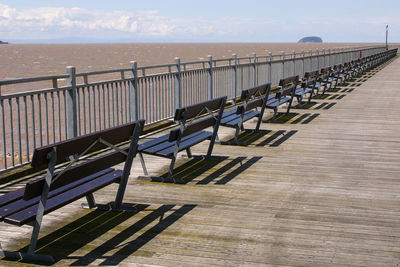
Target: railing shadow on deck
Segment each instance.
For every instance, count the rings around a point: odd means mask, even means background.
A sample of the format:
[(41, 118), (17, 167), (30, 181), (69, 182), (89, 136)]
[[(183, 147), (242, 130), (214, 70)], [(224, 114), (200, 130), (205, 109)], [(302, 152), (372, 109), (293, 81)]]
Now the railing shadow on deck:
[[(48, 235), (41, 238), (38, 243), (38, 253), (52, 255), (56, 263), (64, 259), (77, 259), (71, 265), (76, 266), (89, 265), (99, 259), (105, 259), (101, 265), (117, 265), (142, 247), (185, 215), (196, 207), (196, 205), (163, 205), (151, 210), (149, 205), (142, 205), (124, 204), (136, 208), (137, 212), (124, 212), (95, 210)], [(108, 239), (103, 240), (102, 244), (93, 248), (93, 245), (88, 246), (93, 250), (89, 250), (84, 256), (71, 256), (71, 254), (87, 245), (106, 234), (112, 235), (111, 230), (117, 227), (122, 228), (118, 233)], [(120, 224), (125, 223), (140, 212), (149, 212), (148, 214), (131, 225), (125, 226)], [(140, 234), (148, 225), (154, 226)], [(104, 256), (111, 251), (116, 251), (110, 256)], [(138, 236), (133, 240), (128, 242), (133, 236)], [(26, 251), (27, 247), (20, 250)]]
[[(185, 184), (192, 182), (198, 185), (203, 185), (213, 183), (217, 185), (221, 185), (226, 184), (235, 178), (262, 158), (255, 156), (250, 158), (246, 157), (241, 157), (231, 158), (227, 156), (213, 156), (209, 159), (198, 159), (197, 157), (193, 158), (177, 167), (174, 170), (173, 176), (178, 177), (183, 180)], [(166, 173), (160, 176), (166, 175)]]

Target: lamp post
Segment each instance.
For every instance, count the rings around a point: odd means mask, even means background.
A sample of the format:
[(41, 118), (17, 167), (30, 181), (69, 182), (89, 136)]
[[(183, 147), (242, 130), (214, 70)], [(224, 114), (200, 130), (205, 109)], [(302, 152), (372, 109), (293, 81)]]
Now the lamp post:
[(386, 50), (388, 50), (388, 24), (386, 24)]

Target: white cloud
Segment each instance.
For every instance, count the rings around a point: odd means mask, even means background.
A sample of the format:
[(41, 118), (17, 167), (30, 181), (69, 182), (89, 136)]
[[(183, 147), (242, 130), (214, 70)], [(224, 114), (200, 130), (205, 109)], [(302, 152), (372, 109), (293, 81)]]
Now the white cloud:
[(239, 34), (234, 26), (244, 27), (238, 20), (231, 18), (223, 18), (216, 20), (209, 20), (201, 17), (187, 18), (180, 18), (163, 16), (156, 10), (140, 10), (133, 12), (119, 10), (105, 11), (99, 11), (80, 8), (45, 7), (23, 10), (18, 10), (11, 8), (6, 5), (0, 4), (0, 37), (8, 39), (44, 39), (77, 37), (111, 39), (116, 38), (130, 38), (134, 40), (152, 39), (163, 40), (164, 37), (167, 40), (199, 40), (216, 38), (221, 39), (231, 35), (235, 36)]
[(358, 17), (303, 17), (289, 17), (285, 19), (278, 17), (254, 18), (240, 18), (227, 16), (216, 19), (212, 19), (201, 17), (173, 17), (161, 15), (158, 10), (146, 10), (128, 11), (120, 10), (102, 11), (79, 8), (45, 7), (22, 10), (18, 10), (0, 3), (0, 38), (7, 40), (12, 39), (16, 40), (29, 39), (52, 39), (79, 38), (108, 40), (123, 39), (133, 41), (147, 40), (166, 41), (184, 40), (191, 41), (240, 41), (244, 42), (259, 41), (295, 41), (304, 35), (311, 34), (329, 36), (330, 41), (354, 41), (360, 41), (364, 39), (374, 40), (381, 24), (387, 20), (392, 27), (400, 26), (399, 20), (385, 17), (368, 18), (361, 21)]
[(96, 36), (99, 32), (108, 31), (108, 34), (113, 32), (117, 34), (128, 33), (135, 34), (140, 37), (153, 36), (164, 36), (170, 34), (175, 28), (174, 22), (168, 19), (158, 15), (158, 11), (139, 11), (135, 13), (122, 11), (112, 11), (108, 12), (102, 11), (96, 11), (80, 8), (45, 7), (20, 11), (10, 8), (6, 5), (0, 4), (0, 31), (3, 37), (12, 38), (19, 38), (22, 33), (24, 38), (41, 38), (62, 37), (75, 36), (73, 37), (88, 36)]

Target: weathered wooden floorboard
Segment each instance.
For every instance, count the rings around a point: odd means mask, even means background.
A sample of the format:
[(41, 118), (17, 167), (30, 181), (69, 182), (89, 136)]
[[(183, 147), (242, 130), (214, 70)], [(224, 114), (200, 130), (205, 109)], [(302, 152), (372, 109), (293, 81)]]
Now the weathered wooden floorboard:
[[(171, 266), (397, 266), (400, 262), (400, 129), (400, 60), (396, 58), (389, 63), (349, 83), (301, 108), (293, 108), (288, 116), (280, 114), (275, 122), (268, 123), (271, 113), (266, 114), (260, 133), (242, 132), (238, 139), (248, 146), (215, 145), (212, 160), (196, 160), (179, 157), (174, 173), (178, 177), (184, 178), (187, 183), (183, 185), (156, 183), (136, 179), (143, 173), (139, 160), (135, 159), (124, 203), (138, 207), (137, 213), (94, 211), (80, 208), (82, 199), (45, 216), (37, 253), (52, 254), (56, 259), (56, 265), (114, 265), (129, 266), (133, 264)], [(17, 250), (26, 247), (29, 241), (31, 227), (25, 226), (20, 228), (1, 224), (0, 241), (4, 249)], [(169, 159), (144, 155), (150, 175), (160, 176), (168, 170)], [(114, 200), (117, 184), (95, 193), (97, 203), (107, 203)], [(219, 137), (222, 141), (233, 138), (234, 130), (220, 126)], [(193, 147), (193, 154), (205, 155), (208, 145), (207, 141)], [(26, 181), (1, 187), (1, 193), (22, 186)], [(245, 129), (255, 129), (255, 120), (251, 120), (245, 123)], [(13, 261), (1, 260), (0, 265), (16, 265)]]

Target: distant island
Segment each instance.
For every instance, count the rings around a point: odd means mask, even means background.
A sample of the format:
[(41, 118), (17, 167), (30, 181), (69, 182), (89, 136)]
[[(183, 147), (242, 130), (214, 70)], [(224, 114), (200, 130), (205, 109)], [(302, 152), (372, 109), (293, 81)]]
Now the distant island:
[(309, 37), (305, 37), (299, 40), (298, 43), (321, 43), (323, 42), (321, 38), (316, 36), (307, 36)]
[(0, 44), (8, 44), (8, 42), (5, 42), (0, 40)]

